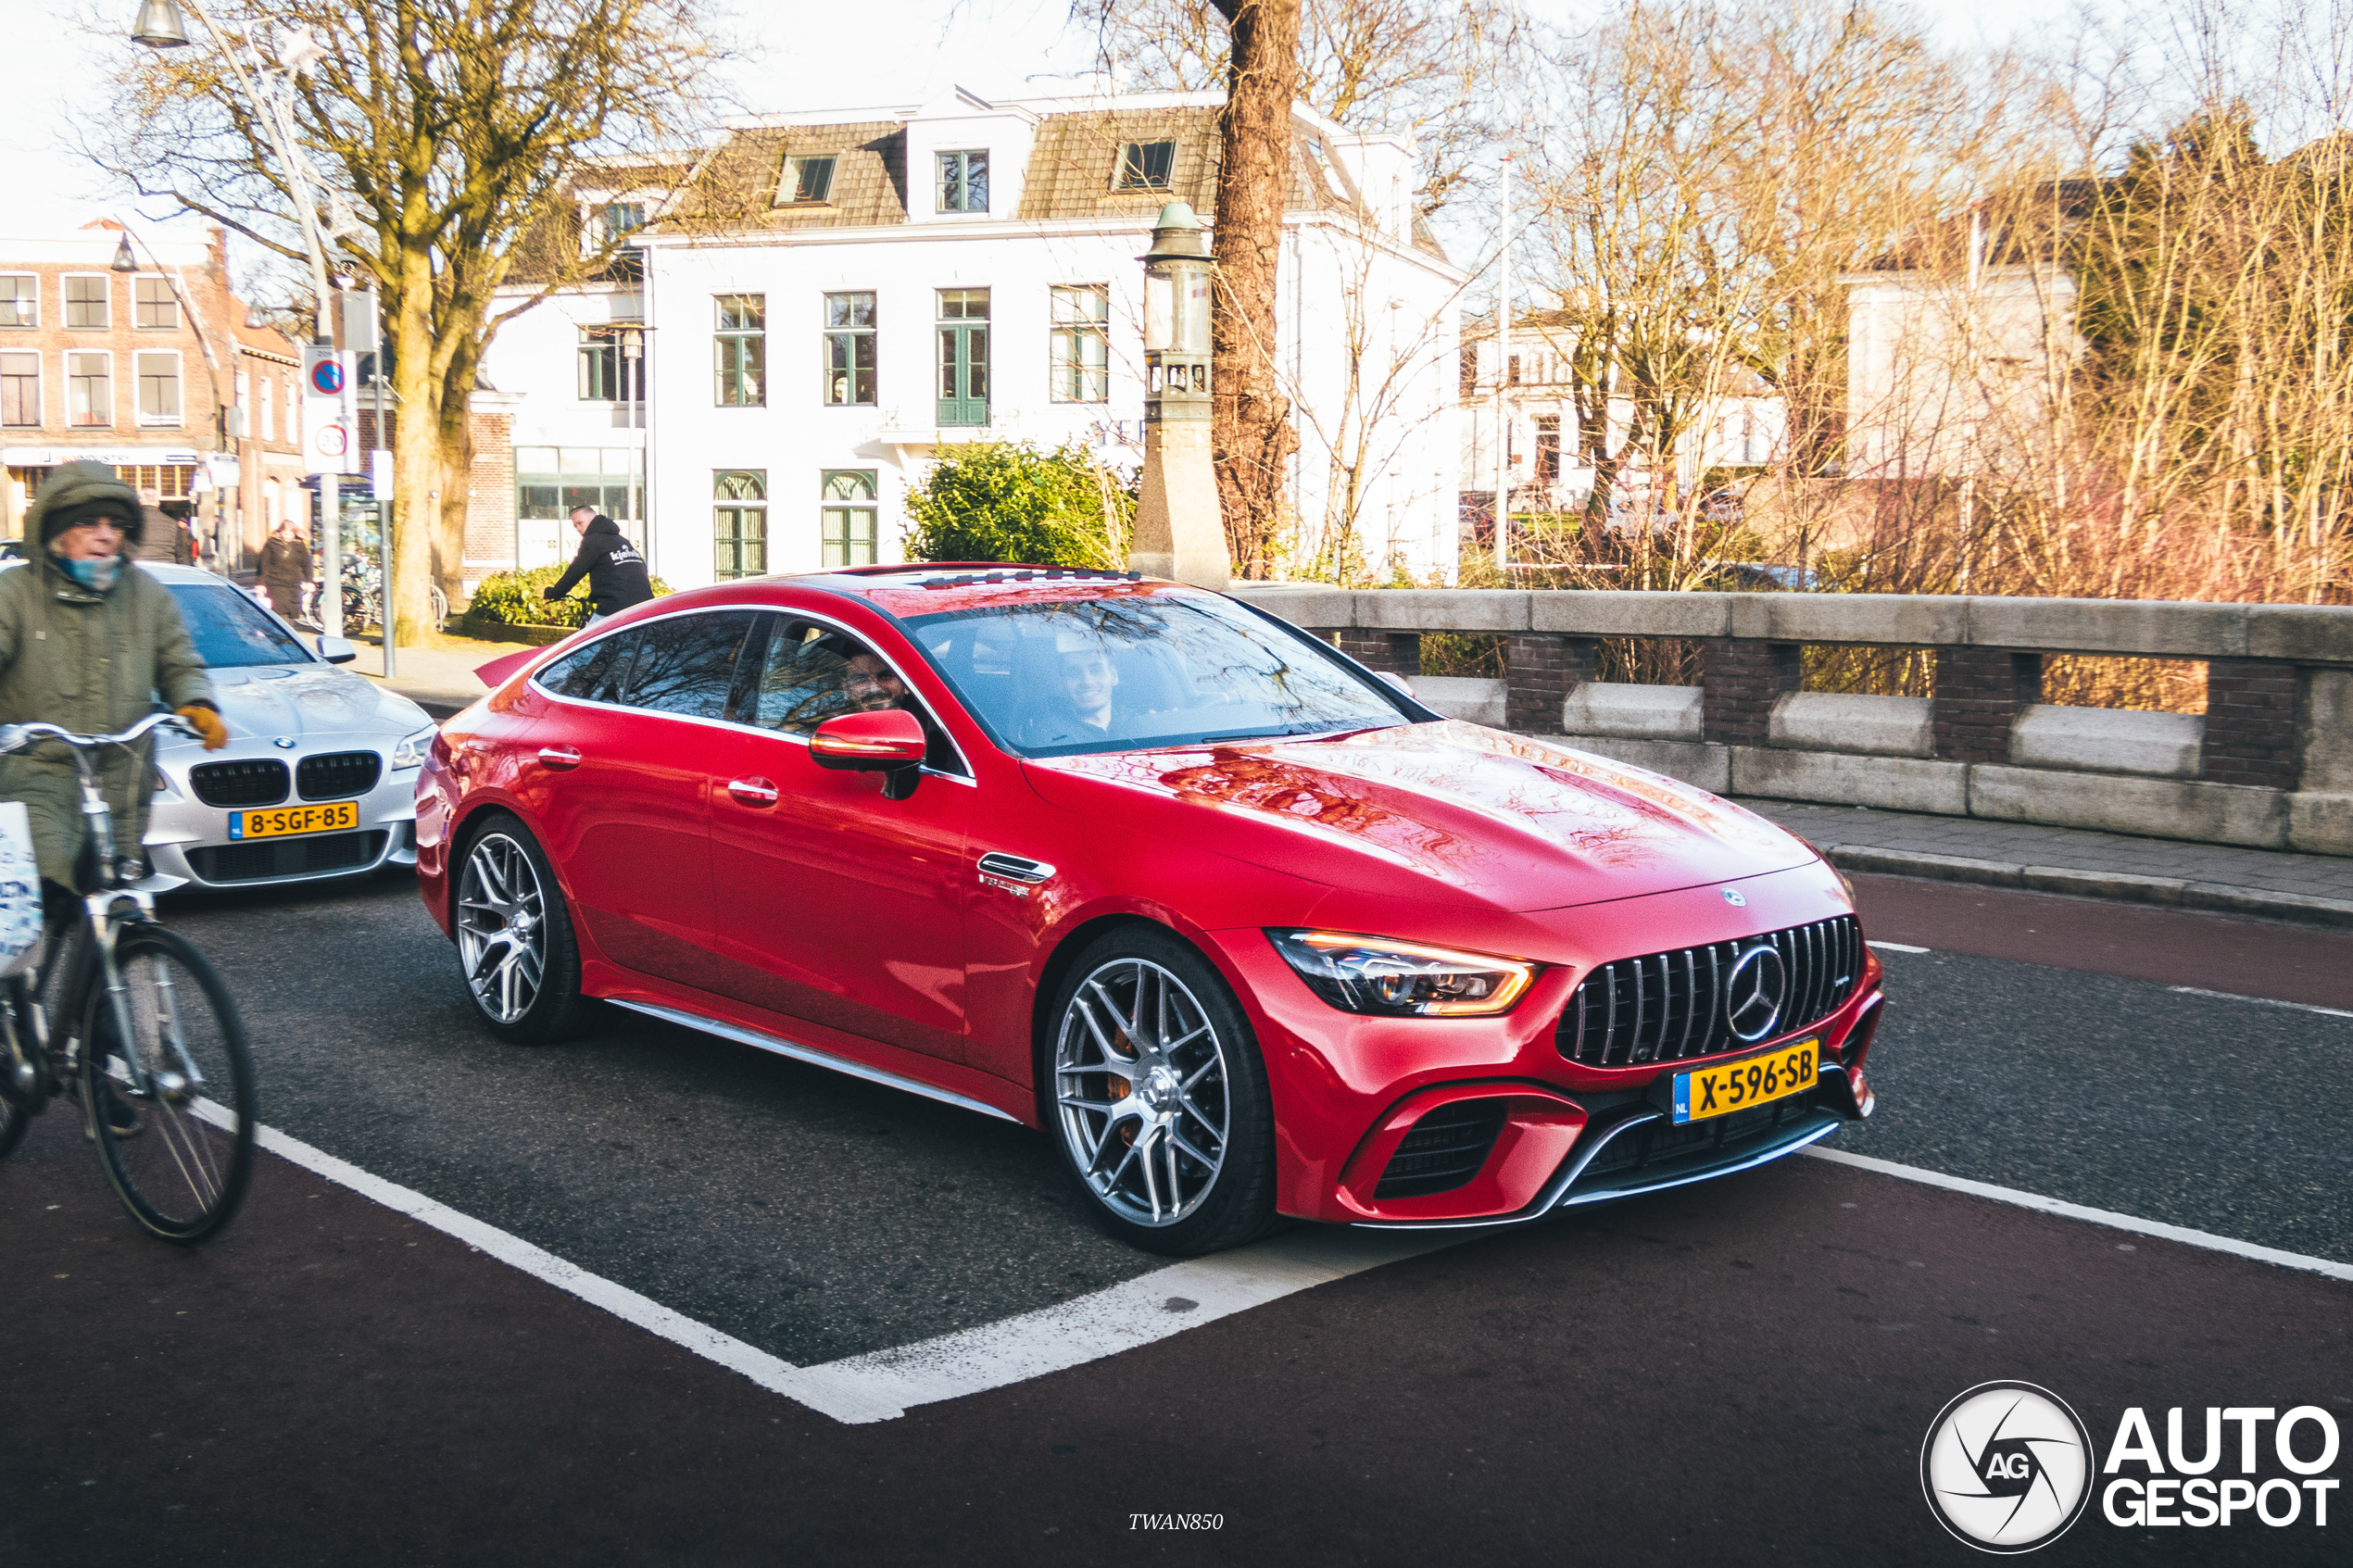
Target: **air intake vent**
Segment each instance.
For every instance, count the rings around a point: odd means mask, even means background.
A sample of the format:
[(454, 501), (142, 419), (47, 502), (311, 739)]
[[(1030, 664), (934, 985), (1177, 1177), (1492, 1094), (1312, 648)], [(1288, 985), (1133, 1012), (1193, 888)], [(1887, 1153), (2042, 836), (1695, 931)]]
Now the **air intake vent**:
[(1758, 935), (1613, 961), (1590, 973), (1571, 998), (1559, 1022), (1555, 1040), (1562, 1055), (1585, 1066), (1618, 1067), (1710, 1056), (1751, 1044), (1734, 1035), (1724, 1004), (1732, 971), (1744, 954), (1761, 946), (1775, 949), (1785, 979), (1784, 999), (1777, 1020), (1756, 1041), (1810, 1027), (1850, 1000), (1861, 978), (1864, 958), (1858, 922), (1851, 915)]
[(225, 846), (197, 847), (187, 851), (188, 863), (199, 878), (210, 884), (302, 877), (369, 868), (382, 856), (389, 834), (378, 831), (294, 837)]
[(1416, 1197), (1452, 1190), (1466, 1184), (1482, 1169), (1504, 1123), (1504, 1107), (1501, 1099), (1480, 1099), (1451, 1103), (1425, 1114), (1405, 1135), (1385, 1169), (1375, 1191), (1376, 1201)]
[(380, 756), (371, 750), (311, 756), (301, 760), (296, 771), (297, 790), (304, 800), (344, 798), (364, 794), (374, 787), (381, 773), (382, 762)]
[(191, 785), (198, 799), (208, 806), (227, 808), (257, 807), (278, 804), (288, 796), (288, 771), (282, 759), (269, 759), (254, 760), (199, 763), (190, 770)]

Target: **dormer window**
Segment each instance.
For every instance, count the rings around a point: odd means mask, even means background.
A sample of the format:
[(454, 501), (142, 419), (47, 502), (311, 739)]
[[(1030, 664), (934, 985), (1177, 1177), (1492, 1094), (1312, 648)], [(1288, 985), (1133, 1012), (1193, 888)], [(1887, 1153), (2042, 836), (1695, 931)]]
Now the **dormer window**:
[(943, 213), (986, 213), (988, 209), (988, 153), (985, 150), (962, 150), (936, 154), (937, 211)]
[(628, 234), (646, 227), (646, 208), (643, 203), (611, 202), (590, 207), (583, 232), (583, 254), (592, 255)]
[(783, 163), (776, 195), (776, 205), (816, 205), (828, 203), (837, 160), (836, 155), (787, 157)]
[(1176, 144), (1173, 140), (1126, 144), (1123, 145), (1114, 189), (1121, 191), (1164, 191), (1171, 188)]

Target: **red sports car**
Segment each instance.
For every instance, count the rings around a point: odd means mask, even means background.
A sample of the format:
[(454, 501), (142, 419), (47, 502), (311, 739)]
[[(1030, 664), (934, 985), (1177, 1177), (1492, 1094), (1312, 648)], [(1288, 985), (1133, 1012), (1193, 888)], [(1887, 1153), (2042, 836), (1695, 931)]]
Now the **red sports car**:
[(885, 568), (737, 583), (661, 598), (489, 674), (498, 687), (443, 728), (417, 786), (422, 897), (456, 944), (464, 985), (495, 1034), (536, 1042), (581, 1028), (593, 998), (1045, 1130), (1112, 1231), (1143, 1248), (1186, 1255), (1239, 1244), (1284, 1215), (1378, 1226), (1487, 1226), (1719, 1175), (1785, 1155), (1872, 1109), (1863, 1070), (1883, 997), (1843, 878), (1800, 840), (1739, 807), (1642, 770), (1439, 716), (1309, 634), (1229, 597), (1126, 574), (1006, 568)]

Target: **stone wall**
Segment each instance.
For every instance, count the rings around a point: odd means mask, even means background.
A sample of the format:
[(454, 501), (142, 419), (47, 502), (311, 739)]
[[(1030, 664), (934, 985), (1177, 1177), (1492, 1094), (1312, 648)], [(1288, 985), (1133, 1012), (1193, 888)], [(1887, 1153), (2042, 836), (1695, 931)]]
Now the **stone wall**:
[[(1243, 583), (1233, 591), (1259, 607), (1327, 637), (1367, 667), (1406, 676), (1434, 710), (1531, 734), (1563, 735), (1577, 746), (1721, 792), (2088, 827), (2148, 835), (2353, 855), (2353, 608), (1796, 594), (1677, 594), (1483, 590), (1349, 591), (1310, 586)], [(2200, 716), (2061, 707), (2040, 702), (2043, 659), (2054, 653), (2205, 660), (2208, 711)], [(1801, 652), (1807, 644), (1927, 648), (1934, 655), (1929, 698), (1880, 697), (1802, 691)], [(1701, 640), (1704, 675), (1697, 689), (1595, 683), (1595, 640), (1605, 635)], [(1417, 680), (1419, 634), (1438, 631), (1500, 635), (1507, 671), (1504, 680)]]

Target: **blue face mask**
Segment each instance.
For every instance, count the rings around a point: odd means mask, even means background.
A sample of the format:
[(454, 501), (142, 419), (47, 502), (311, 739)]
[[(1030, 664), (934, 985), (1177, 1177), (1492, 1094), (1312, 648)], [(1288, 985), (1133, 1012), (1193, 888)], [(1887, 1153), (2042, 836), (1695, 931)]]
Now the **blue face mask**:
[(94, 592), (105, 592), (113, 584), (120, 570), (121, 558), (117, 556), (85, 559), (77, 559), (59, 557), (57, 562), (71, 580), (83, 588)]

